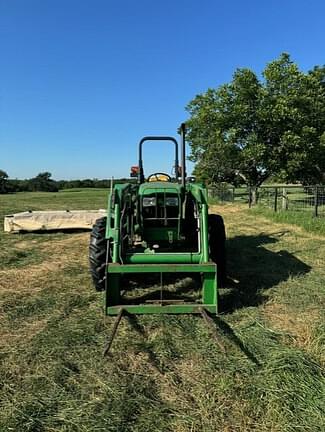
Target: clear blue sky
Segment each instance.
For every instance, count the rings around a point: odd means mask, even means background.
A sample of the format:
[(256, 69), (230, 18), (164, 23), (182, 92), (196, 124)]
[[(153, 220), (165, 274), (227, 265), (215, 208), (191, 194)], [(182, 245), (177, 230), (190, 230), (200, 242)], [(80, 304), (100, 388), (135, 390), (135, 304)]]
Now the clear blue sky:
[[(177, 126), (186, 118), (185, 105), (197, 94), (228, 81), (237, 67), (248, 67), (260, 74), (266, 63), (287, 51), (304, 71), (325, 62), (325, 2), (321, 0), (227, 0), (0, 0), (0, 168), (8, 172), (10, 177), (27, 178), (44, 171), (50, 171), (56, 179), (117, 177), (128, 175), (130, 166), (137, 163), (137, 143), (144, 134), (176, 134)], [(147, 146), (144, 151), (146, 171), (170, 171), (173, 159), (171, 149), (165, 144), (160, 146)]]

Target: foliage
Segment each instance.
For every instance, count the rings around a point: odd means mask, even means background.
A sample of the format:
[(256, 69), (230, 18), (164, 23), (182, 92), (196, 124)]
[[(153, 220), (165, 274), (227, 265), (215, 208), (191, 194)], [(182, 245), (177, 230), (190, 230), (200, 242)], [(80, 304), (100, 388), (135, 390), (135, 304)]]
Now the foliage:
[[(57, 181), (57, 182), (59, 189), (82, 188), (110, 188), (112, 179), (98, 179), (94, 178), (96, 179), (90, 179), (68, 180), (61, 180)], [(119, 179), (114, 179), (114, 183), (123, 183), (133, 181), (133, 179), (123, 178)]]
[(29, 184), (29, 190), (32, 191), (53, 192), (57, 192), (58, 188), (56, 182), (52, 179), (51, 178), (51, 173), (47, 172), (44, 172), (39, 174), (34, 178), (30, 179)]
[[(30, 179), (9, 179), (8, 176), (2, 178), (0, 169), (0, 193), (29, 192), (56, 192), (63, 189), (98, 188), (109, 188), (111, 183), (111, 179), (87, 179), (65, 180), (60, 180), (56, 181), (51, 178), (51, 173), (45, 172), (39, 174), (35, 177)], [(133, 179), (122, 178), (120, 179), (115, 179), (114, 182), (123, 183), (133, 181)]]
[(195, 170), (196, 175), (208, 179), (213, 183), (223, 181), (230, 182), (234, 184), (242, 182), (248, 185), (257, 187), (271, 176), (277, 176), (285, 181), (300, 181), (304, 183), (316, 183), (325, 181), (325, 67), (316, 67), (308, 73), (301, 72), (288, 54), (282, 54), (278, 59), (268, 64), (263, 72), (263, 79), (259, 80), (255, 73), (248, 69), (237, 69), (231, 82), (197, 96), (186, 106), (191, 118), (186, 122), (189, 129), (188, 138), (192, 150), (191, 159), (197, 163)]
[(6, 193), (7, 189), (7, 182), (8, 174), (4, 171), (0, 169), (0, 193)]

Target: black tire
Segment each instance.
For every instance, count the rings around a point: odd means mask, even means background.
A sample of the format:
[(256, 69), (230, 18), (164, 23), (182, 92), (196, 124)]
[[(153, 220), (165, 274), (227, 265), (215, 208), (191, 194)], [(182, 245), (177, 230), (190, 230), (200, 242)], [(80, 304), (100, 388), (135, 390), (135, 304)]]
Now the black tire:
[(221, 287), (225, 285), (226, 279), (226, 235), (224, 223), (223, 219), (220, 215), (214, 214), (209, 214), (208, 217), (209, 246), (210, 254), (210, 259), (217, 264), (217, 276), (218, 286)]
[(105, 288), (105, 268), (106, 264), (107, 244), (107, 239), (105, 238), (106, 224), (106, 217), (102, 217), (104, 218), (97, 219), (93, 226), (92, 231), (90, 236), (89, 253), (89, 257), (90, 271), (94, 285), (96, 291), (103, 291)]

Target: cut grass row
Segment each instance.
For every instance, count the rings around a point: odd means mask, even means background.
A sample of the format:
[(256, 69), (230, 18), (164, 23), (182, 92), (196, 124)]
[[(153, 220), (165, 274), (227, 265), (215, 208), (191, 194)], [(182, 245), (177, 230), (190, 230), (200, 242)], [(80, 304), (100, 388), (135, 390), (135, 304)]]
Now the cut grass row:
[[(178, 432), (197, 431), (324, 431), (324, 321), (325, 239), (319, 235), (308, 234), (290, 224), (280, 224), (238, 206), (226, 205), (211, 208), (224, 215), (227, 227), (229, 272), (232, 279), (221, 294), (223, 313), (218, 321), (227, 353), (223, 354), (213, 340), (202, 319), (194, 316), (139, 316), (137, 329), (123, 320), (113, 345), (112, 357), (102, 359), (102, 347), (113, 325), (113, 319), (103, 319), (101, 296), (93, 291), (88, 273), (87, 252), (89, 234), (5, 235), (0, 231), (0, 240), (9, 254), (14, 250), (30, 251), (30, 259), (21, 259), (19, 266), (5, 264), (6, 254), (0, 255), (1, 331), (0, 340), (1, 350), (0, 431), (174, 431)], [(52, 194), (43, 194), (41, 200), (27, 195), (12, 202), (20, 212), (27, 202), (38, 202), (38, 209), (69, 208), (104, 208), (106, 200), (106, 191), (59, 192), (53, 208)], [(4, 212), (10, 214), (10, 196)]]

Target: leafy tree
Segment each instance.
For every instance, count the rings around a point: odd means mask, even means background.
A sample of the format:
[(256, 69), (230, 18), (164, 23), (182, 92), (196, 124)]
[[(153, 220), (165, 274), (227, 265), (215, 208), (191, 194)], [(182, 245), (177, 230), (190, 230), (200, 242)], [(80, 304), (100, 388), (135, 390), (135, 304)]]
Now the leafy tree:
[(286, 181), (319, 182), (325, 181), (325, 134), (325, 67), (316, 67), (308, 73), (302, 73), (291, 60), (288, 54), (282, 54), (278, 59), (268, 64), (263, 72), (263, 79), (259, 80), (255, 73), (248, 69), (239, 69), (235, 71), (232, 81), (215, 89), (209, 89), (203, 94), (197, 96), (186, 106), (191, 118), (186, 122), (189, 129), (188, 138), (192, 150), (191, 158), (196, 164), (195, 173), (202, 178), (206, 178), (211, 182), (225, 181), (235, 183), (241, 182), (256, 188), (271, 176), (275, 175)]
[(6, 193), (8, 191), (7, 184), (8, 175), (5, 171), (1, 170), (0, 171), (0, 193)]
[(57, 192), (58, 188), (56, 182), (52, 179), (51, 178), (51, 173), (47, 172), (42, 172), (44, 173), (39, 173), (36, 177), (29, 180), (29, 190), (32, 191), (38, 191)]

